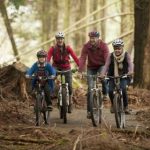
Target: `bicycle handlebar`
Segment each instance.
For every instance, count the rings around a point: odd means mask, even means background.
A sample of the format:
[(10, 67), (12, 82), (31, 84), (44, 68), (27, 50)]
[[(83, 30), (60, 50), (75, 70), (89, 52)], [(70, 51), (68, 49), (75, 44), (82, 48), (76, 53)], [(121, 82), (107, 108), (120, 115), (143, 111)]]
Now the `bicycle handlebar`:
[(73, 73), (77, 72), (79, 70), (77, 69), (70, 69), (68, 70), (56, 70), (56, 72), (61, 74), (71, 71)]
[(44, 77), (40, 76), (33, 75), (28, 77), (30, 79), (38, 78), (37, 79), (41, 80), (45, 80), (52, 79), (53, 80), (57, 77), (53, 75)]
[(105, 79), (107, 80), (111, 79), (115, 79), (124, 78), (131, 77), (131, 75), (125, 74), (118, 76), (106, 76)]

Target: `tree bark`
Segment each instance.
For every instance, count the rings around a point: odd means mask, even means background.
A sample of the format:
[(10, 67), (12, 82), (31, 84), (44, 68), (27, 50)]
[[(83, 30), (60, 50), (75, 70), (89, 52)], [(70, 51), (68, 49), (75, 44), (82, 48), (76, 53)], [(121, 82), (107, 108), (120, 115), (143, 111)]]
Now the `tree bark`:
[(135, 8), (134, 6), (135, 12), (135, 35), (134, 33), (135, 41), (135, 55), (134, 59), (135, 67), (135, 76), (134, 85), (139, 87), (144, 88), (150, 89), (150, 55), (149, 51), (150, 47), (150, 1), (148, 0), (134, 0), (135, 4)]
[[(134, 17), (133, 19), (134, 16), (130, 15), (124, 15), (126, 16), (122, 16), (121, 19), (121, 34), (125, 33), (131, 30), (132, 28), (133, 30), (134, 25), (133, 21)], [(121, 11), (122, 13), (129, 12), (133, 12), (133, 7), (134, 9), (133, 4), (133, 0), (122, 0), (121, 3)], [(131, 50), (133, 47), (133, 38), (132, 34), (128, 36), (123, 38), (125, 45), (125, 49), (130, 51), (133, 51)], [(129, 49), (130, 47), (130, 50)]]
[[(86, 16), (89, 16), (90, 12), (90, 0), (86, 0)], [(89, 37), (87, 36), (89, 31), (89, 27), (87, 25), (86, 30), (86, 41), (88, 41)], [(87, 24), (91, 21), (89, 20), (91, 19), (87, 18), (86, 23)]]
[[(100, 35), (101, 33), (101, 37), (105, 42), (106, 36), (105, 38), (106, 34), (106, 29), (105, 31), (106, 27), (106, 23), (105, 20), (101, 22), (100, 23), (101, 27), (101, 31)], [(101, 13), (98, 14), (100, 14), (100, 18), (104, 18), (106, 15), (105, 16), (107, 9), (104, 9), (104, 11), (103, 9)], [(103, 7), (106, 5), (106, 1), (104, 0), (99, 0), (100, 2), (100, 6)]]
[[(3, 17), (6, 28), (9, 36), (9, 38), (11, 42), (14, 54), (14, 56), (17, 56), (18, 55), (18, 51), (16, 45), (13, 35), (13, 30), (12, 32), (11, 24), (10, 24), (7, 12), (5, 4), (5, 0), (1, 0), (0, 6), (0, 10)], [(17, 57), (17, 60), (19, 60), (19, 57)]]

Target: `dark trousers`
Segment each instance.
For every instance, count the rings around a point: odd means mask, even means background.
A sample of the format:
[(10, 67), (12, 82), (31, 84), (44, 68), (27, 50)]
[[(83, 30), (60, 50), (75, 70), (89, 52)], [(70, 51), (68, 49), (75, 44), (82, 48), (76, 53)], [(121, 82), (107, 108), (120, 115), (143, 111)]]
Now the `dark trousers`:
[[(127, 107), (128, 105), (128, 99), (126, 87), (127, 86), (129, 81), (126, 79), (121, 79), (120, 82), (120, 88), (122, 89), (122, 93), (123, 97), (124, 107)], [(109, 81), (109, 96), (112, 104), (113, 104), (114, 94), (114, 88), (115, 86), (114, 81), (115, 80), (111, 79)]]
[(50, 93), (50, 88), (47, 82), (44, 87), (45, 98), (47, 105), (52, 105)]

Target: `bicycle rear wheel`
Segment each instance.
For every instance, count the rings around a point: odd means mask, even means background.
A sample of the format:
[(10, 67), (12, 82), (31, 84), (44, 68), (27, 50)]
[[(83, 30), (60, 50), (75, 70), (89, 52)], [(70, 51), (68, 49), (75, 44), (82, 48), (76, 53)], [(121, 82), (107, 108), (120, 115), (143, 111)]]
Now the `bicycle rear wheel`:
[(125, 115), (124, 111), (123, 107), (124, 109), (123, 104), (123, 100), (121, 95), (119, 94), (115, 94), (113, 104), (115, 115), (116, 124), (117, 128), (121, 128), (121, 129), (125, 127)]
[(63, 118), (65, 125), (67, 122), (67, 108), (66, 95), (67, 97), (66, 92), (66, 87), (62, 87), (62, 114), (60, 114), (64, 117)]
[(91, 92), (90, 97), (90, 108), (91, 118), (93, 126), (97, 127), (99, 125), (100, 121), (100, 109), (99, 105), (100, 107), (99, 95), (95, 95), (97, 94), (93, 92)]
[(35, 124), (37, 126), (41, 125), (42, 121), (41, 108), (41, 96), (39, 93), (36, 97), (35, 109), (35, 113), (36, 117)]

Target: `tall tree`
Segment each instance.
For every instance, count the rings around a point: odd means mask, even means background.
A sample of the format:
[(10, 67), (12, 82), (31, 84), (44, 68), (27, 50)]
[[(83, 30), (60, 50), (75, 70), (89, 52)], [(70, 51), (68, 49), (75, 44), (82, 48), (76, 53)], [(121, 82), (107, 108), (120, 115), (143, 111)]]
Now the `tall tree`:
[[(14, 54), (16, 57), (18, 54), (18, 52), (14, 38), (13, 33), (10, 22), (8, 16), (5, 4), (5, 0), (1, 0), (0, 6), (0, 10), (3, 17), (6, 28), (9, 36), (9, 38), (11, 42)], [(19, 58), (16, 59), (19, 60)]]
[[(120, 34), (126, 33), (127, 32), (131, 30), (131, 28), (132, 30), (134, 25), (133, 22), (133, 15), (125, 15), (121, 17), (121, 32)], [(133, 6), (133, 0), (122, 0), (121, 3), (121, 13), (133, 12), (134, 7)], [(133, 47), (133, 35), (131, 35), (133, 34), (129, 35), (123, 38), (125, 43), (126, 43), (125, 45), (127, 50), (131, 51), (131, 50)]]
[[(88, 16), (89, 16), (90, 12), (90, 0), (86, 0), (86, 16)], [(86, 27), (86, 35), (88, 35), (89, 29), (89, 27)], [(86, 23), (88, 24), (90, 19), (88, 18), (90, 17), (88, 17)], [(88, 36), (86, 36), (86, 40), (88, 40)]]
[[(106, 24), (105, 20), (101, 22), (100, 21), (101, 28), (101, 32), (100, 35), (101, 33), (101, 37), (105, 42), (106, 30)], [(100, 13), (100, 18), (104, 18), (106, 15), (106, 10), (108, 9), (104, 10), (106, 9), (102, 10), (99, 14), (98, 12), (98, 16)], [(106, 5), (106, 1), (104, 0), (99, 0), (99, 2), (101, 8)], [(99, 6), (98, 4), (97, 7), (98, 6)], [(98, 8), (99, 8), (100, 7), (98, 7)]]
[(150, 52), (150, 1), (148, 0), (134, 0), (135, 4), (134, 6), (135, 12), (135, 36), (134, 34), (135, 40), (135, 55), (134, 59), (135, 67), (135, 85), (140, 87), (150, 89)]

